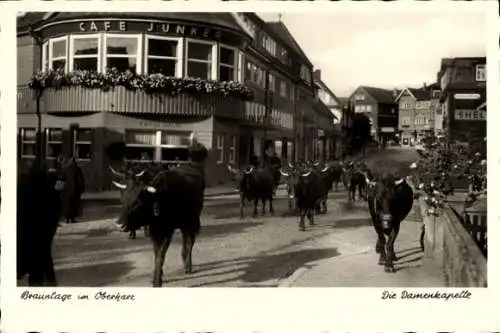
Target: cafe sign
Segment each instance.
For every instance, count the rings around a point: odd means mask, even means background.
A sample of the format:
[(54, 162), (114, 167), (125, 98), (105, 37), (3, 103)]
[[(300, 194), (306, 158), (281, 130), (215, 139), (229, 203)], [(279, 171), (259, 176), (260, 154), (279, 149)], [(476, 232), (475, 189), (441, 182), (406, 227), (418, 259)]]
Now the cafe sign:
[(218, 30), (207, 27), (203, 27), (185, 24), (170, 23), (166, 22), (121, 20), (106, 20), (102, 21), (98, 20), (92, 20), (88, 21), (83, 21), (78, 23), (78, 30), (82, 32), (126, 32), (131, 31), (135, 32), (140, 31), (148, 33), (171, 34), (194, 38), (204, 38), (217, 40), (221, 38), (222, 32)]
[(481, 98), (480, 94), (476, 93), (456, 93), (455, 95), (454, 93), (454, 98), (458, 100), (476, 100)]

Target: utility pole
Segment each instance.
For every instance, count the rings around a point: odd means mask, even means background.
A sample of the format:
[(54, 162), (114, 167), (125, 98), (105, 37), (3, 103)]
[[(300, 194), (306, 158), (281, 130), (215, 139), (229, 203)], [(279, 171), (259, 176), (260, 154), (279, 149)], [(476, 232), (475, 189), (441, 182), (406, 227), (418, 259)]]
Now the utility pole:
[(270, 95), (269, 87), (270, 75), (269, 70), (266, 70), (265, 85), (265, 104), (264, 125), (264, 136), (263, 153), (262, 157), (263, 165), (267, 165), (267, 132), (267, 127), (269, 124), (269, 119), (270, 99), (271, 93)]
[[(42, 143), (42, 123), (40, 106), (40, 102), (43, 92), (43, 88), (38, 88), (35, 93), (36, 103), (37, 128), (36, 137), (36, 145), (35, 143), (36, 151), (36, 164), (37, 168), (41, 169), (43, 164), (43, 160), (44, 151)], [(40, 50), (40, 57), (39, 59), (41, 66), (39, 67), (43, 69), (44, 64), (43, 64), (41, 48), (42, 48), (42, 42), (40, 34), (37, 32), (30, 29), (30, 33), (31, 37), (35, 40), (37, 46)]]

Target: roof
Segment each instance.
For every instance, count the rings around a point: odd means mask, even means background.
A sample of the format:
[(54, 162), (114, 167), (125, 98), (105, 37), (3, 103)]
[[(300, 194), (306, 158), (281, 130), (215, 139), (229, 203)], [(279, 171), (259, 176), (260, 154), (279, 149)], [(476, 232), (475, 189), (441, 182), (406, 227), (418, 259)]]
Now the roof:
[(214, 25), (235, 31), (243, 32), (241, 27), (230, 13), (191, 12), (143, 12), (139, 13), (121, 12), (54, 12), (50, 15), (46, 12), (29, 12), (17, 18), (17, 24), (18, 32), (29, 29), (29, 27), (58, 21), (74, 19), (99, 18), (128, 18), (161, 19), (197, 23)]
[(388, 104), (394, 104), (395, 102), (395, 97), (393, 94), (393, 90), (389, 90), (380, 88), (364, 86), (361, 86), (369, 95), (379, 103)]
[(349, 102), (349, 97), (337, 97), (338, 101), (344, 106), (348, 104)]
[(426, 100), (430, 100), (431, 98), (431, 89), (425, 88), (417, 88), (419, 89), (412, 88), (407, 89), (409, 90), (416, 99), (417, 101)]
[(321, 79), (317, 79), (315, 78), (314, 80), (315, 84), (320, 86), (323, 90), (324, 89), (341, 107), (343, 104), (339, 99)]
[(279, 21), (275, 22), (265, 22), (270, 29), (277, 35), (278, 35), (283, 42), (290, 48), (300, 55), (307, 63), (309, 66), (313, 67), (311, 62), (296, 40), (293, 37), (293, 36), (283, 22)]

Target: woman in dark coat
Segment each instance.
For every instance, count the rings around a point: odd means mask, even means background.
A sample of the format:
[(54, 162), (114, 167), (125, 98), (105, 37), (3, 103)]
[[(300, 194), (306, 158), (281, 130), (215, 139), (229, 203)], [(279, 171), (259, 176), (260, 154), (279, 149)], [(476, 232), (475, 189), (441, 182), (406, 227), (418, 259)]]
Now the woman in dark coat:
[(77, 164), (75, 158), (71, 158), (69, 162), (63, 170), (62, 175), (62, 180), (64, 183), (64, 187), (62, 191), (62, 197), (63, 213), (67, 223), (75, 222), (75, 218), (80, 215), (81, 200), (81, 196), (84, 191), (85, 186), (85, 182), (82, 170)]

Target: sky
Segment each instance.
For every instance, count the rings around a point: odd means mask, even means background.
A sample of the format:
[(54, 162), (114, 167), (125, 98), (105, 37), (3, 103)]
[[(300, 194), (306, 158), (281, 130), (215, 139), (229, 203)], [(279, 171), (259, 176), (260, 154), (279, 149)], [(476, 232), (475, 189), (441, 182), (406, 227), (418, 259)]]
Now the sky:
[[(376, 12), (372, 13), (362, 12), (354, 13), (342, 12), (298, 14), (294, 13), (282, 13), (282, 20), (313, 64), (316, 69), (321, 69), (321, 78), (338, 97), (347, 97), (360, 85), (371, 86), (389, 89), (422, 86), (424, 82), (428, 84), (436, 81), (436, 77), (442, 58), (466, 56), (486, 56), (485, 40), (486, 20), (484, 14), (476, 12), (436, 12), (423, 14), (416, 11), (403, 13), (385, 12)], [(265, 21), (278, 21), (278, 13), (256, 13)]]

